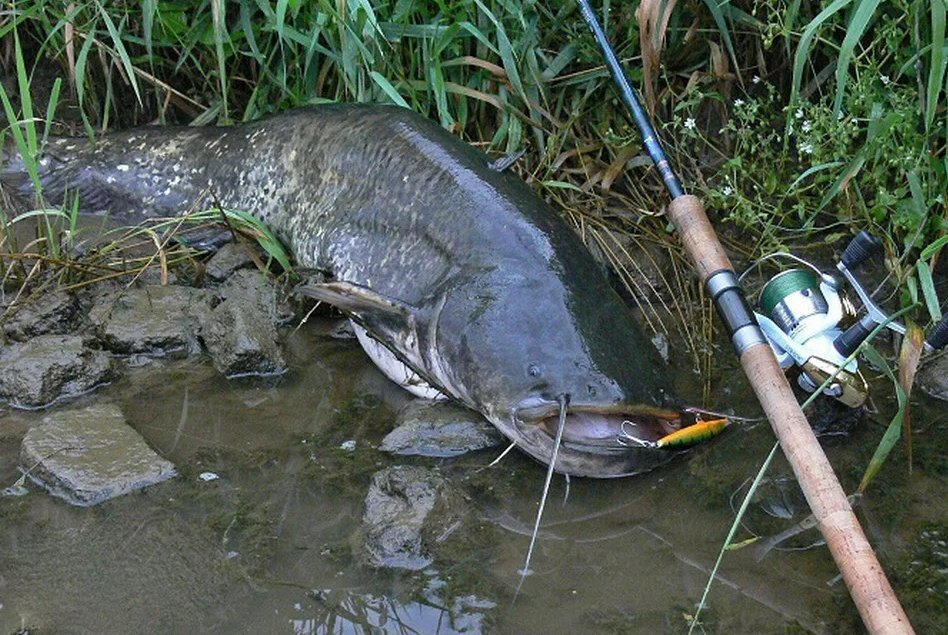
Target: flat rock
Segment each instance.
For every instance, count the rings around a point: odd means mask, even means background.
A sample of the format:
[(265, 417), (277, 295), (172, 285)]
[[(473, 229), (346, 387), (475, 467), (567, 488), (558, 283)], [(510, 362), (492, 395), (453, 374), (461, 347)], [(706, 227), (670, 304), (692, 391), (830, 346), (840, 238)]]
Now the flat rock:
[(20, 463), (32, 480), (73, 505), (88, 506), (158, 483), (176, 475), (174, 466), (154, 452), (137, 432), (126, 424), (124, 417), (118, 407), (105, 402), (84, 408), (59, 411), (44, 418), (43, 422), (28, 431), (21, 446)]
[(431, 457), (452, 457), (468, 452), (497, 446), (503, 442), (503, 437), (497, 429), (478, 414), (468, 409), (444, 402), (416, 399), (405, 406), (397, 415), (398, 426), (383, 439), (379, 449), (399, 455), (419, 455)]
[(81, 337), (69, 335), (42, 335), (27, 341), (0, 348), (0, 398), (19, 408), (41, 408), (61, 399), (80, 395), (112, 380), (115, 375), (111, 358), (107, 353), (86, 347)]
[(249, 247), (242, 244), (230, 242), (222, 246), (206, 264), (206, 273), (209, 278), (219, 281), (226, 279), (237, 270), (253, 265), (253, 260)]
[(21, 341), (43, 334), (63, 334), (71, 332), (78, 327), (81, 317), (79, 299), (73, 294), (57, 290), (45, 292), (33, 301), (21, 301), (22, 305), (17, 307), (11, 317), (2, 326), (4, 334), (11, 339)]
[(90, 318), (103, 345), (113, 352), (126, 355), (140, 353), (151, 355), (161, 355), (173, 352), (198, 353), (200, 349), (198, 338), (201, 320), (210, 310), (207, 294), (203, 290), (180, 286), (159, 286), (155, 285), (110, 293), (97, 299), (90, 312)]
[(363, 517), (364, 529), (363, 545), (370, 566), (419, 570), (433, 562), (423, 538), (430, 515), (445, 487), (445, 480), (434, 470), (413, 466), (393, 466), (374, 474), (366, 497)]

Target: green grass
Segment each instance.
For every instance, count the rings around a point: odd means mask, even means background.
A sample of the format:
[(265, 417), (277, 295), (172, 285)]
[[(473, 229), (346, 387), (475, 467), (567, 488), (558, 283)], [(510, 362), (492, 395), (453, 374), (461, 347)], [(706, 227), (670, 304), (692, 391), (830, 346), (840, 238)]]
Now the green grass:
[[(0, 93), (9, 132), (36, 186), (35, 213), (42, 231), (26, 246), (12, 242), (13, 219), (0, 216), (0, 272), (4, 281), (35, 285), (44, 271), (66, 288), (192, 261), (195, 254), (170, 238), (187, 227), (178, 219), (164, 219), (146, 227), (121, 230), (91, 257), (74, 258), (76, 209), (50, 210), (42, 202), (36, 163), (51, 129), (94, 136), (107, 129), (154, 121), (228, 125), (307, 104), (343, 101), (393, 103), (428, 116), (458, 136), (498, 155), (526, 149), (515, 169), (574, 225), (642, 303), (654, 329), (678, 331), (707, 379), (715, 351), (708, 345), (711, 314), (659, 211), (667, 200), (573, 3), (518, 0), (409, 1), (311, 0), (111, 3), (39, 0), (13, 3), (0, 20), (0, 44), (6, 45), (6, 76), (17, 80)], [(641, 27), (634, 18), (640, 3), (602, 3), (596, 7), (633, 80), (647, 83), (643, 93), (684, 182), (706, 202), (736, 260), (749, 260), (778, 248), (827, 257), (861, 228), (884, 238), (892, 310), (900, 306), (919, 324), (930, 324), (942, 316), (944, 265), (938, 260), (948, 240), (948, 172), (946, 86), (945, 0), (769, 0), (685, 3), (644, 0), (641, 12), (652, 20)], [(657, 243), (674, 255), (660, 289), (642, 293), (638, 264), (629, 251), (636, 240)], [(228, 223), (254, 239), (287, 271), (289, 258), (265, 228), (238, 212), (227, 212)], [(900, 407), (871, 465), (874, 476), (897, 438), (906, 399), (898, 387)], [(191, 215), (194, 223), (216, 222), (220, 209)], [(681, 317), (678, 324), (663, 323), (659, 304)], [(143, 243), (157, 246), (151, 254), (139, 255)]]

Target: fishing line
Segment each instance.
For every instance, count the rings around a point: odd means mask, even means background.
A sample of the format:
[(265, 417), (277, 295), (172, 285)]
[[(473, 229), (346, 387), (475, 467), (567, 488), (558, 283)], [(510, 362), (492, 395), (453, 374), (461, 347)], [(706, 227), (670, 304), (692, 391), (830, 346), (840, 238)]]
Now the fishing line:
[(521, 576), (513, 599), (515, 603), (525, 579), (530, 572), (529, 566), (539, 529), (559, 449), (566, 420), (566, 413), (570, 398), (569, 394), (562, 394), (557, 399), (560, 405), (558, 425), (552, 453), (545, 480), (543, 491), (524, 566), (520, 572)]

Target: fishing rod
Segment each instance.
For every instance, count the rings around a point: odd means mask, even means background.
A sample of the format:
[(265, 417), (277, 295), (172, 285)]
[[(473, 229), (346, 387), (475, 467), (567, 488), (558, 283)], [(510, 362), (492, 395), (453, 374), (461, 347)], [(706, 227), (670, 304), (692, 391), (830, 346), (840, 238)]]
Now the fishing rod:
[(665, 154), (650, 121), (617, 58), (588, 0), (577, 0), (581, 12), (601, 50), (611, 74), (672, 199), (667, 212), (727, 330), (746, 374), (777, 436), (851, 595), (866, 627), (872, 633), (914, 633), (912, 626), (897, 599), (870, 545), (834, 472), (798, 403), (768, 341), (749, 307), (731, 263), (715, 233), (699, 199), (686, 193)]

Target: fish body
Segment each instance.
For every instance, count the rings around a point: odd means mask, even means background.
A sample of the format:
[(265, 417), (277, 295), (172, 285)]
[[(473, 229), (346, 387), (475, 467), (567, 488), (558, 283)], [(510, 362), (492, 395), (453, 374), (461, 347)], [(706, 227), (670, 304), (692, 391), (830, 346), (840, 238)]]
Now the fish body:
[[(200, 203), (244, 210), (261, 220), (290, 249), (299, 265), (328, 273), (330, 281), (304, 291), (345, 311), (377, 346), (364, 346), (377, 363), (399, 362), (427, 388), (480, 412), (523, 450), (544, 463), (550, 462), (560, 405), (569, 404), (556, 470), (569, 474), (598, 477), (620, 476), (649, 470), (669, 459), (669, 451), (627, 447), (618, 442), (621, 425), (635, 425), (639, 437), (655, 440), (676, 429), (678, 412), (665, 410), (663, 364), (575, 232), (518, 177), (492, 169), (488, 157), (431, 122), (403, 108), (329, 104), (297, 110), (232, 128), (194, 127), (136, 129), (102, 136), (93, 146), (80, 139), (51, 139), (39, 166), (46, 200), (59, 204), (68, 192), (78, 192), (84, 212), (107, 212), (120, 222), (138, 222), (147, 217), (179, 214)], [(27, 193), (31, 184), (16, 161), (6, 167), (2, 181)]]

